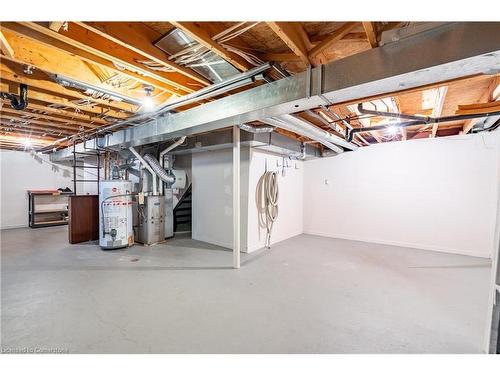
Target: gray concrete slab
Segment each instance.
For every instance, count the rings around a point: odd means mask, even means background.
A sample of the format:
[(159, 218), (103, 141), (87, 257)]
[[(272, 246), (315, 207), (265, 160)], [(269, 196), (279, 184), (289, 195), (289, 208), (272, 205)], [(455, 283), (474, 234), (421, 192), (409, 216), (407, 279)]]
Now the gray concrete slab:
[(63, 348), (72, 353), (481, 353), (486, 321), (490, 263), (484, 259), (306, 235), (302, 235), (275, 245), (272, 250), (243, 255), (243, 267), (239, 270), (230, 269), (232, 254), (223, 249), (186, 238), (177, 238), (162, 245), (150, 247), (136, 246), (127, 250), (103, 252), (94, 244), (68, 245), (66, 227), (2, 230), (1, 340), (3, 348)]

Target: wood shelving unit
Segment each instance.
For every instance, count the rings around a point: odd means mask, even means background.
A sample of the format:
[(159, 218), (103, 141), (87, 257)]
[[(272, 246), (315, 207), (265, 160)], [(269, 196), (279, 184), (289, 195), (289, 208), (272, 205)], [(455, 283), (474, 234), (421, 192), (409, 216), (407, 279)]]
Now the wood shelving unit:
[(29, 225), (31, 228), (35, 228), (60, 225), (66, 225), (68, 222), (68, 197), (74, 193), (70, 192), (63, 192), (56, 190), (28, 190), (29, 204), (28, 213)]

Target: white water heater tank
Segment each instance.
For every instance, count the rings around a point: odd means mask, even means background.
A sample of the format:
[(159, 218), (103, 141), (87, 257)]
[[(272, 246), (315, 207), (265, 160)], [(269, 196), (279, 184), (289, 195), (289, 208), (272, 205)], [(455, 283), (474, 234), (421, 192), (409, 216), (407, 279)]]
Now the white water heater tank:
[(133, 185), (130, 180), (104, 180), (99, 182), (99, 230), (100, 234), (99, 239), (99, 244), (102, 249), (108, 250), (132, 246), (134, 243), (132, 207), (132, 189)]

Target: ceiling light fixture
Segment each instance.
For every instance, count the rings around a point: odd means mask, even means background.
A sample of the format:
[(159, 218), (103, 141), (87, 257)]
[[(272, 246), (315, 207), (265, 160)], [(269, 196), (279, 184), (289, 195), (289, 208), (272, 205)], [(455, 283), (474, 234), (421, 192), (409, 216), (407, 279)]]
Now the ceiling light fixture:
[(153, 87), (148, 85), (144, 85), (144, 90), (146, 94), (142, 101), (142, 105), (144, 113), (145, 112), (150, 112), (155, 108), (155, 104), (151, 96), (154, 89)]

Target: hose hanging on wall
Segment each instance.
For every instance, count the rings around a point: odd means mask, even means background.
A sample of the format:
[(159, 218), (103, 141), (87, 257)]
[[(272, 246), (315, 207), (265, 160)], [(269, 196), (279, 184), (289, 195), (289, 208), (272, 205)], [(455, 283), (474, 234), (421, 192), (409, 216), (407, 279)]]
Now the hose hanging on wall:
[(278, 200), (279, 196), (278, 179), (278, 172), (274, 171), (266, 171), (262, 176), (259, 182), (258, 188), (259, 210), (260, 214), (264, 216), (266, 219), (261, 221), (265, 223), (266, 229), (266, 238), (265, 247), (270, 248), (271, 242), (271, 237), (273, 225), (278, 216)]

